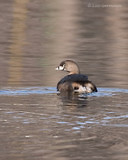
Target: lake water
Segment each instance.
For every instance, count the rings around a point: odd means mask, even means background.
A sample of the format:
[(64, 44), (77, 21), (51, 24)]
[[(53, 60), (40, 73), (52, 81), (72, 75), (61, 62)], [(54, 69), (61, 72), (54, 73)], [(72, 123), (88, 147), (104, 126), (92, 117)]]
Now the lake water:
[[(57, 0), (52, 1), (38, 0), (24, 0), (20, 1), (16, 0), (8, 0), (0, 2), (0, 58), (0, 134), (0, 160), (18, 160), (22, 159), (27, 160), (51, 160), (49, 159), (58, 160), (127, 160), (128, 158), (128, 36), (127, 32), (128, 26), (128, 2), (124, 0), (113, 1), (109, 1), (100, 0), (96, 1), (86, 0), (67, 0), (63, 1)], [(89, 79), (95, 83), (98, 89), (98, 92), (86, 95), (85, 94), (75, 95), (60, 95), (56, 90), (56, 85), (59, 80), (67, 74), (55, 71), (56, 66), (65, 59), (71, 59), (76, 61), (79, 65), (82, 73), (88, 75)]]

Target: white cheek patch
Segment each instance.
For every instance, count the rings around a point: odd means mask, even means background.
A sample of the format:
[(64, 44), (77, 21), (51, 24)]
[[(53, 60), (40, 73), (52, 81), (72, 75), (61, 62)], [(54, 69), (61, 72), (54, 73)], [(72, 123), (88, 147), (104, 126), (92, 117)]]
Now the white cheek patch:
[(64, 65), (63, 66), (59, 66), (55, 69), (58, 70), (64, 70)]
[(59, 66), (59, 70), (64, 70), (64, 66)]

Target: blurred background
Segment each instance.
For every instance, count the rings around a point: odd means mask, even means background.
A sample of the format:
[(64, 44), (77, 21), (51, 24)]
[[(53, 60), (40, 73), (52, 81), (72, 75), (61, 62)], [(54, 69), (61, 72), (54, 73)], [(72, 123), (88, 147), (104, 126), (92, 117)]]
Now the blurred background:
[(56, 72), (55, 68), (62, 60), (69, 59), (75, 60), (79, 64), (82, 73), (87, 74), (92, 81), (99, 87), (107, 87), (128, 88), (127, 82), (128, 74), (128, 0), (99, 0), (95, 1), (91, 0), (52, 0), (54, 1), (46, 0), (21, 0), (23, 1), (15, 0), (1, 0), (0, 3), (0, 76), (1, 74), (0, 82), (0, 86), (55, 86), (59, 79), (64, 76), (64, 73)]

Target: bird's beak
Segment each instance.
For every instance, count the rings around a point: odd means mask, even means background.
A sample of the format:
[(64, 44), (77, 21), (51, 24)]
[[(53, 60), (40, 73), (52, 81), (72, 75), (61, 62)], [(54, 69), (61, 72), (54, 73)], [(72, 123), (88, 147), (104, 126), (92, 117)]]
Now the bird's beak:
[(59, 70), (59, 67), (56, 67), (55, 70)]

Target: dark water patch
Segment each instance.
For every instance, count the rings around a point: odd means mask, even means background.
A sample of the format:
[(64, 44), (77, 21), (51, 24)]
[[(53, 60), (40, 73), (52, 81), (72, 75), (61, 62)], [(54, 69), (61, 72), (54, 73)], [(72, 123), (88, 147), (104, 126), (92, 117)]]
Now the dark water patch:
[(102, 126), (115, 127), (120, 127), (123, 128), (121, 127), (128, 128), (128, 124), (102, 124)]

